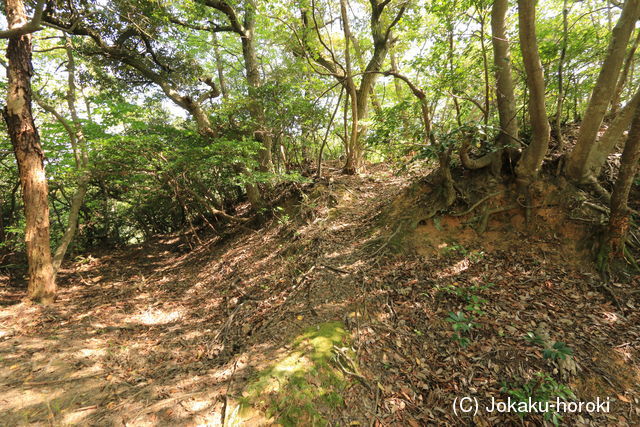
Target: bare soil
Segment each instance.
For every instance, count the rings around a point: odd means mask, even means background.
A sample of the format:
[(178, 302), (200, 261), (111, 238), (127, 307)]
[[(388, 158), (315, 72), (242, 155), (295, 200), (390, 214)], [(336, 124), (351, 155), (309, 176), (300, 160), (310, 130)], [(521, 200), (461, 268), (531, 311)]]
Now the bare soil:
[[(124, 250), (87, 255), (66, 265), (59, 277), (60, 293), (56, 304), (48, 309), (23, 300), (24, 290), (0, 284), (0, 425), (170, 425), (275, 424), (283, 414), (267, 414), (259, 404), (243, 418), (237, 409), (255, 377), (291, 352), (296, 338), (316, 325), (339, 321), (347, 331), (355, 365), (340, 370), (346, 385), (342, 390), (342, 401), (318, 409), (318, 419), (301, 418), (299, 424), (374, 425), (449, 425), (544, 424), (543, 416), (478, 412), (476, 416), (453, 413), (454, 398), (502, 399), (543, 374), (573, 390), (577, 400), (611, 399), (610, 413), (564, 415), (563, 423), (575, 425), (640, 425), (639, 352), (639, 276), (630, 276), (624, 282), (603, 285), (590, 263), (592, 227), (553, 201), (556, 187), (539, 190), (528, 222), (521, 206), (489, 215), (481, 233), (476, 232), (484, 210), (510, 206), (508, 183), (495, 188), (502, 193), (466, 214), (460, 216), (487, 193), (469, 192), (469, 202), (459, 202), (447, 212), (423, 218), (428, 209), (429, 182), (416, 184), (379, 166), (364, 176), (333, 176), (294, 192), (274, 218), (261, 227), (241, 226), (216, 236), (170, 235)], [(545, 335), (550, 343), (564, 342), (573, 355), (564, 360), (544, 356), (544, 346), (524, 338), (530, 331)], [(466, 345), (455, 339), (450, 314), (461, 313), (474, 321), (470, 331), (462, 332)]]

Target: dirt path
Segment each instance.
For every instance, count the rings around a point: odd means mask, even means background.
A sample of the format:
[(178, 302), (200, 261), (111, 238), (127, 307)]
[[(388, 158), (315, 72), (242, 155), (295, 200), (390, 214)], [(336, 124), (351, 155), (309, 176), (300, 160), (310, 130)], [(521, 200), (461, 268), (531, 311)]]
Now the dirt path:
[(231, 238), (212, 237), (190, 250), (185, 238), (170, 237), (142, 246), (99, 256), (89, 256), (60, 275), (60, 295), (54, 308), (44, 308), (18, 301), (23, 293), (8, 287), (2, 287), (3, 308), (0, 314), (0, 416), (3, 425), (30, 424), (93, 424), (220, 423), (232, 374), (234, 389), (240, 389), (246, 377), (273, 358), (273, 353), (310, 324), (344, 318), (355, 284), (347, 273), (362, 260), (354, 259), (354, 252), (363, 242), (363, 222), (375, 212), (377, 206), (398, 192), (404, 181), (385, 174), (365, 179), (345, 177), (338, 182), (326, 183), (321, 190), (327, 204), (322, 206), (303, 206), (311, 221), (303, 228), (281, 216), (272, 225), (257, 231), (246, 230)]
[[(615, 401), (611, 414), (577, 415), (570, 420), (587, 424), (638, 425), (638, 354), (640, 336), (637, 294), (630, 293), (634, 284), (616, 285), (614, 300), (598, 287), (597, 276), (569, 265), (565, 248), (550, 236), (531, 238), (505, 228), (510, 219), (496, 218), (483, 236), (477, 236), (458, 220), (444, 215), (401, 236), (388, 220), (390, 202), (404, 194), (409, 182), (380, 169), (365, 177), (335, 177), (283, 202), (275, 218), (261, 230), (241, 229), (231, 235), (200, 238), (170, 235), (139, 247), (85, 258), (62, 272), (59, 302), (51, 309), (20, 302), (21, 291), (4, 286), (0, 289), (3, 307), (0, 316), (0, 419), (2, 425), (167, 425), (228, 424), (296, 420), (300, 423), (419, 425), (436, 421), (457, 426), (471, 419), (454, 415), (450, 403), (462, 394), (502, 397), (547, 374), (574, 390), (580, 398), (610, 397)], [(569, 347), (575, 367), (543, 356), (544, 344), (523, 338), (533, 330)], [(482, 414), (473, 419), (479, 425), (520, 421), (516, 414)], [(473, 324), (456, 338), (452, 327), (455, 322)], [(241, 416), (238, 407), (242, 402), (253, 410)], [(289, 412), (310, 402), (315, 406), (302, 412)], [(415, 209), (400, 216), (419, 215)]]

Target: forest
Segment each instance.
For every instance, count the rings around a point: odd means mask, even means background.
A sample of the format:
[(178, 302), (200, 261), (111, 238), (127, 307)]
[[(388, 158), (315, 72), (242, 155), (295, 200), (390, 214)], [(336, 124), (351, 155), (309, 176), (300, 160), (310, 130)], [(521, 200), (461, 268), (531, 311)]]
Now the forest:
[(316, 426), (527, 425), (640, 425), (640, 62), (640, 0), (4, 0), (0, 29), (2, 113), (0, 147), (0, 425), (248, 425)]

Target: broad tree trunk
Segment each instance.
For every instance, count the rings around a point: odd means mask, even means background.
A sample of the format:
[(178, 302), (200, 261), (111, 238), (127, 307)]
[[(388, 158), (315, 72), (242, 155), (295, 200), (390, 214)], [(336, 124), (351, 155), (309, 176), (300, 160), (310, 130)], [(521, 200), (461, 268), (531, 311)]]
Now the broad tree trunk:
[(638, 164), (640, 160), (640, 108), (636, 108), (632, 124), (622, 156), (619, 174), (613, 190), (611, 201), (611, 212), (609, 222), (609, 234), (608, 241), (610, 257), (616, 257), (621, 258), (624, 254), (624, 246), (629, 228), (630, 214), (627, 202), (629, 197), (630, 190), (635, 176), (638, 170)]
[(548, 148), (550, 133), (550, 126), (547, 118), (545, 106), (545, 87), (543, 71), (539, 55), (536, 33), (535, 20), (535, 2), (528, 0), (518, 0), (519, 26), (520, 43), (527, 80), (527, 86), (530, 92), (529, 109), (532, 131), (532, 137), (529, 145), (525, 150), (516, 167), (516, 172), (520, 188), (526, 188), (537, 176)]
[[(21, 181), (25, 211), (25, 235), (29, 274), (28, 295), (32, 300), (45, 304), (53, 303), (55, 297), (56, 287), (51, 258), (49, 223), (48, 187), (44, 165), (44, 155), (40, 143), (40, 139), (34, 121), (31, 107), (32, 103), (31, 80), (32, 71), (31, 56), (32, 47), (30, 34), (20, 35), (9, 38), (7, 51), (8, 69), (7, 105), (3, 112), (16, 157)], [(23, 0), (5, 0), (6, 15), (9, 29), (13, 29), (24, 25), (27, 21)]]
[(575, 147), (569, 155), (565, 172), (569, 178), (577, 182), (585, 182), (589, 179), (588, 170), (586, 166), (588, 158), (595, 145), (597, 134), (613, 97), (616, 84), (625, 55), (628, 41), (640, 14), (640, 0), (626, 0), (620, 17), (613, 30), (606, 57), (594, 88), (581, 125)]
[[(516, 107), (513, 82), (511, 68), (511, 62), (509, 44), (507, 37), (505, 21), (508, 8), (508, 0), (495, 0), (492, 9), (491, 22), (496, 84), (496, 94), (501, 132), (499, 138), (499, 146), (505, 147), (517, 144), (518, 132), (517, 111)], [(500, 161), (501, 156), (496, 156), (493, 163)], [(493, 169), (498, 169), (499, 165), (494, 164)]]

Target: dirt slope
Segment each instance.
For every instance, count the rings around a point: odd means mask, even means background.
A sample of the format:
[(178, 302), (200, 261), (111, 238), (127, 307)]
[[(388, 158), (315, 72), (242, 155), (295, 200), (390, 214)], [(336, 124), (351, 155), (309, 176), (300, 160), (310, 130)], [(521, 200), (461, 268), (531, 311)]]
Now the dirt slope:
[[(482, 235), (473, 230), (484, 217), (474, 210), (461, 216), (470, 206), (460, 202), (449, 214), (425, 215), (433, 189), (428, 182), (413, 184), (379, 167), (364, 177), (335, 176), (284, 199), (275, 218), (262, 228), (241, 227), (220, 237), (167, 236), (139, 247), (81, 258), (62, 273), (59, 302), (51, 309), (21, 302), (22, 290), (1, 286), (0, 339), (0, 418), (2, 425), (198, 425), (285, 424), (392, 425), (520, 423), (520, 415), (479, 412), (476, 416), (453, 413), (453, 399), (471, 395), (483, 402), (520, 396), (546, 400), (572, 392), (582, 401), (610, 398), (610, 413), (564, 415), (568, 424), (640, 425), (638, 351), (640, 343), (638, 277), (603, 288), (585, 260), (588, 233), (544, 204), (526, 226), (520, 209), (498, 209), (507, 200), (502, 194), (486, 201), (497, 213), (486, 217)], [(542, 415), (526, 415), (525, 423), (542, 424)]]

